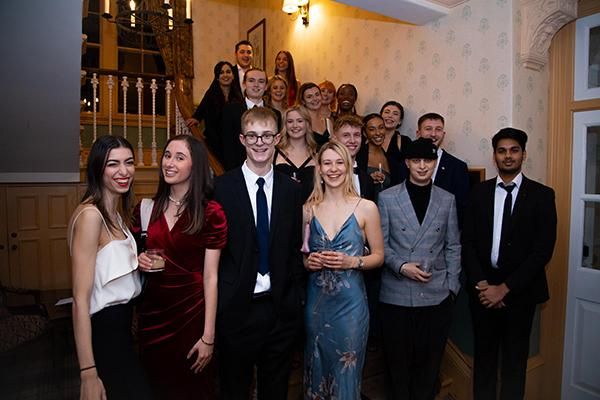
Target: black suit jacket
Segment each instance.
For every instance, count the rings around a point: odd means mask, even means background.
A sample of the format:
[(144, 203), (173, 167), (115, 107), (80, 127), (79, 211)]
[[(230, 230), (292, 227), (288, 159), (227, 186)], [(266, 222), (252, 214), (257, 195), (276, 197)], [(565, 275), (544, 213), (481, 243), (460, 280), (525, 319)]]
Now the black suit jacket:
[(242, 83), (239, 78), (238, 68), (238, 64), (234, 64), (233, 73), (234, 76), (232, 88), (233, 89), (239, 92), (240, 98), (244, 98), (244, 91), (242, 85)]
[[(217, 178), (215, 182), (215, 200), (221, 204), (227, 217), (228, 225), (227, 245), (222, 251), (220, 261), (218, 287), (218, 323), (221, 329), (234, 329), (237, 322), (245, 318), (251, 303), (257, 275), (259, 252), (254, 218), (249, 196), (241, 168), (237, 168)], [(300, 316), (304, 295), (304, 270), (301, 252), (302, 213), (301, 194), (298, 184), (283, 174), (274, 170), (274, 177), (270, 219), (270, 269), (271, 291), (274, 305), (279, 317), (292, 319)]]
[[(223, 152), (223, 165), (226, 172), (240, 166), (245, 159), (245, 150), (239, 139), (241, 132), (241, 118), (244, 112), (248, 109), (244, 99), (240, 102), (235, 102), (227, 104), (223, 109), (220, 126), (220, 130)], [(277, 117), (277, 126), (278, 132), (281, 131), (281, 115), (278, 110), (271, 108), (275, 113)]]
[(462, 226), (463, 215), (465, 206), (467, 202), (469, 194), (469, 177), (467, 164), (463, 161), (450, 154), (442, 149), (442, 155), (438, 161), (439, 164), (434, 182), (435, 185), (451, 193), (455, 196), (459, 225)]
[(373, 181), (369, 174), (365, 171), (363, 171), (359, 166), (359, 171), (358, 175), (360, 187), (361, 197), (372, 201), (376, 201), (375, 196), (375, 190)]
[(467, 274), (469, 291), (472, 295), (476, 295), (475, 285), (482, 280), (487, 280), (491, 284), (506, 283), (510, 290), (504, 300), (505, 304), (536, 304), (548, 300), (549, 296), (545, 270), (546, 265), (552, 257), (556, 236), (557, 219), (554, 198), (554, 191), (550, 188), (524, 177), (514, 205), (507, 249), (503, 256), (503, 265), (492, 269), (491, 256), (494, 214), (494, 202), (496, 178), (488, 180), (475, 186), (466, 209), (462, 237), (462, 261)]

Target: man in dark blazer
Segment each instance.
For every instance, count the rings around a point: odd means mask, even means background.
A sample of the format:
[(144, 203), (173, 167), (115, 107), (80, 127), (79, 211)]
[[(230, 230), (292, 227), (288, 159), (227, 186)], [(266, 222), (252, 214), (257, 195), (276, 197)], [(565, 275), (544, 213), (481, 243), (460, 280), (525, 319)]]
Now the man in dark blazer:
[(243, 96), (243, 79), (246, 72), (252, 67), (253, 61), (253, 45), (247, 40), (242, 40), (235, 44), (235, 59), (234, 72), (233, 70), (234, 79), (232, 88), (238, 91), (242, 98)]
[(497, 373), (498, 365), (501, 357), (501, 382), (500, 399), (513, 400), (523, 399), (531, 329), (536, 305), (549, 299), (545, 268), (552, 255), (556, 238), (556, 226), (557, 220), (553, 189), (524, 177), (521, 170), (526, 155), (527, 133), (513, 128), (503, 128), (493, 138), (494, 159), (498, 169), (498, 177), (474, 186), (466, 212), (462, 235), (463, 265), (467, 273), (470, 302), (474, 333), (474, 344), (473, 387), (475, 400), (496, 400)]
[(438, 162), (433, 177), (433, 184), (453, 194), (456, 201), (459, 226), (462, 226), (463, 215), (469, 192), (469, 183), (468, 168), (466, 163), (441, 148), (446, 133), (444, 129), (445, 120), (440, 114), (434, 113), (428, 113), (421, 116), (418, 120), (418, 128), (416, 132), (416, 137), (430, 138), (438, 148)]
[[(243, 85), (245, 89), (242, 102), (233, 102), (225, 105), (223, 109), (220, 126), (220, 130), (223, 146), (223, 166), (226, 172), (238, 167), (243, 163), (246, 156), (244, 147), (240, 142), (239, 137), (241, 133), (241, 118), (243, 113), (250, 108), (259, 107), (266, 107), (263, 100), (263, 96), (267, 86), (267, 76), (264, 70), (256, 68), (251, 68), (245, 73)], [(276, 114), (277, 122), (277, 132), (281, 131), (281, 115), (278, 110), (271, 109)]]
[(277, 128), (275, 115), (271, 109), (259, 107), (246, 111), (242, 117), (242, 133), (238, 137), (246, 151), (246, 160), (243, 165), (217, 178), (215, 184), (215, 199), (223, 206), (228, 222), (228, 239), (220, 260), (218, 291), (217, 340), (219, 359), (221, 398), (227, 400), (248, 400), (254, 368), (256, 369), (258, 399), (286, 400), (294, 341), (302, 325), (302, 307), (304, 295), (304, 270), (301, 252), (302, 206), (298, 184), (285, 175), (273, 170), (272, 163), (274, 149), (280, 138)]

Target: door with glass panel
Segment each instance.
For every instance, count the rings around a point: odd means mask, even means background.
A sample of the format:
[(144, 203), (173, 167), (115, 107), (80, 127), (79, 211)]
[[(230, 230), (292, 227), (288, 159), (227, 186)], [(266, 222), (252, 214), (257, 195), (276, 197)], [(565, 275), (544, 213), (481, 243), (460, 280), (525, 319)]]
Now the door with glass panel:
[(571, 209), (570, 244), (567, 303), (567, 312), (565, 332), (562, 395), (562, 399), (577, 400), (600, 399), (600, 173), (600, 110), (574, 113), (573, 154)]

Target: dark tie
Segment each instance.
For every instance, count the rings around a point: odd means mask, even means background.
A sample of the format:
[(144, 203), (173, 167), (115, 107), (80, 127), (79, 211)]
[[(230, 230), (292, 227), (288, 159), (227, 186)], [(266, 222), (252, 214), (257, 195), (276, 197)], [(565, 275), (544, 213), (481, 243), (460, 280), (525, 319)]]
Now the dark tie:
[(256, 226), (259, 249), (259, 261), (258, 272), (262, 275), (269, 273), (269, 224), (268, 209), (266, 195), (263, 188), (265, 183), (264, 178), (259, 177), (256, 182), (258, 186), (258, 190), (256, 194), (257, 224)]
[(508, 240), (508, 236), (510, 231), (512, 214), (512, 192), (516, 185), (512, 183), (508, 185), (506, 185), (502, 182), (498, 184), (502, 188), (507, 191), (506, 197), (504, 202), (502, 222), (500, 243), (499, 250), (497, 265), (501, 266), (502, 262), (501, 261), (506, 250)]

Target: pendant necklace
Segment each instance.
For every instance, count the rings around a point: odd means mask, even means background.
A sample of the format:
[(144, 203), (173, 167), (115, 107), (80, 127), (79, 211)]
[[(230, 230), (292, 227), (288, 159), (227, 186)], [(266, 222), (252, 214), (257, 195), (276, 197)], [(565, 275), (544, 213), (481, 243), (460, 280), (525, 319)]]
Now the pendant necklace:
[(175, 200), (170, 194), (168, 197), (169, 201), (173, 202), (177, 207), (178, 205), (178, 207), (182, 205), (184, 203), (180, 200)]

